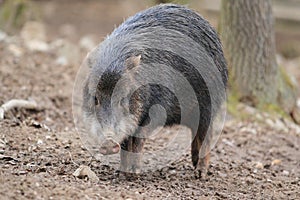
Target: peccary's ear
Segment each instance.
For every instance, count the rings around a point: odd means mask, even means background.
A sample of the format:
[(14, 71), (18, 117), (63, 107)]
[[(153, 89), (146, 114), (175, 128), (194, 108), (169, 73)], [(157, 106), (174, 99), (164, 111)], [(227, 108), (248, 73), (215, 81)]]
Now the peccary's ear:
[(140, 65), (141, 61), (141, 55), (137, 55), (139, 56), (132, 56), (128, 58), (125, 62), (125, 63), (127, 70), (133, 69), (134, 68)]

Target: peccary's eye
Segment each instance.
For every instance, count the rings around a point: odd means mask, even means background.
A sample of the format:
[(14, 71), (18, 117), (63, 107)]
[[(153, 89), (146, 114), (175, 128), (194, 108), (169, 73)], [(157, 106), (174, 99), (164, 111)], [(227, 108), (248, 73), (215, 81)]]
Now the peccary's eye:
[(94, 104), (96, 107), (99, 103), (99, 102), (96, 96), (94, 96)]

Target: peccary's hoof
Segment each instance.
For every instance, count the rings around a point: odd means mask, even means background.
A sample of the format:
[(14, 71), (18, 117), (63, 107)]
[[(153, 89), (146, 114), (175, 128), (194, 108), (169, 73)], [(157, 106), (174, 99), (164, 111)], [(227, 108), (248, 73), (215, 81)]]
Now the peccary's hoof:
[(141, 168), (136, 166), (124, 167), (120, 166), (120, 173), (122, 172), (128, 174), (140, 174), (142, 172)]
[(208, 173), (208, 167), (206, 163), (205, 163), (203, 159), (200, 159), (198, 164), (195, 169), (195, 176), (197, 179), (206, 180)]
[(118, 173), (124, 173), (128, 171), (128, 169), (127, 165), (123, 165), (121, 164), (118, 171), (120, 172)]
[(207, 175), (207, 169), (201, 169), (203, 170), (197, 169), (194, 171), (195, 178), (201, 180), (206, 180), (208, 178)]
[(131, 173), (138, 174), (142, 173), (141, 172), (141, 171), (140, 167), (133, 166), (131, 169)]

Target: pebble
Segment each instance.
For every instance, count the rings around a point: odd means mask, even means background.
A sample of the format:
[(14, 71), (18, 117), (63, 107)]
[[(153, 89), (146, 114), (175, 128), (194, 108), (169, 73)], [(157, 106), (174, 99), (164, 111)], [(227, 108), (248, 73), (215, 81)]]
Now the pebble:
[(79, 42), (80, 47), (86, 50), (90, 51), (96, 47), (96, 44), (92, 38), (92, 37), (87, 35), (87, 36), (82, 37)]
[(67, 66), (69, 63), (66, 57), (62, 56), (58, 57), (55, 61), (55, 63), (61, 66)]
[(265, 121), (267, 125), (271, 126), (269, 127), (274, 127), (275, 126), (275, 122), (274, 124), (273, 120), (269, 119), (265, 119), (267, 120)]
[(40, 138), (39, 141), (38, 139), (36, 144), (39, 145), (43, 144), (43, 142)]
[(21, 57), (23, 54), (24, 53), (22, 48), (19, 47), (14, 44), (10, 44), (8, 47), (8, 50), (16, 57)]
[(83, 165), (81, 165), (73, 174), (73, 176), (80, 178), (84, 178), (87, 177), (93, 182), (98, 182), (99, 180), (99, 179), (95, 173), (90, 169), (90, 167)]
[(280, 159), (276, 159), (272, 161), (271, 165), (280, 165), (282, 161)]
[(18, 174), (20, 175), (24, 175), (28, 173), (25, 171), (19, 171)]
[(46, 140), (51, 140), (52, 139), (50, 135), (47, 135), (45, 136)]
[(49, 46), (46, 42), (38, 40), (33, 40), (29, 41), (26, 41), (25, 43), (27, 48), (31, 51), (46, 52), (49, 50)]
[(283, 170), (282, 173), (283, 175), (287, 176), (291, 173), (289, 171), (285, 170)]
[(256, 130), (253, 128), (248, 127), (244, 127), (240, 129), (240, 132), (245, 132), (255, 135), (257, 134), (257, 130)]
[(46, 30), (44, 24), (34, 21), (29, 21), (28, 20), (21, 31), (21, 37), (24, 41), (26, 47), (31, 51), (35, 51), (46, 52), (49, 50), (49, 46), (46, 42)]
[(263, 169), (264, 167), (264, 166), (261, 162), (257, 162), (255, 166), (255, 168), (259, 169)]
[(222, 142), (228, 145), (228, 146), (235, 147), (234, 143), (226, 139), (222, 139)]
[(0, 30), (0, 42), (5, 40), (7, 38), (7, 34), (4, 32)]
[(21, 38), (25, 41), (37, 40), (44, 41), (46, 40), (46, 30), (44, 24), (41, 23), (36, 21), (30, 21), (26, 22), (21, 31)]
[(218, 171), (219, 176), (223, 178), (227, 177), (227, 174), (219, 172)]

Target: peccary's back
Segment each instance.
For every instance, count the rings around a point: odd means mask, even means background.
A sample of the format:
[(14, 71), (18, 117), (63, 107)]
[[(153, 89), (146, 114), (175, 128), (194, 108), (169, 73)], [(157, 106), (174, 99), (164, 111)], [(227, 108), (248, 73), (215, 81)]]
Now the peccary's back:
[[(106, 39), (96, 50), (95, 61), (96, 65), (93, 69), (92, 74), (103, 74), (102, 78), (102, 82), (111, 85), (111, 90), (118, 81), (109, 77), (116, 77), (120, 78), (126, 71), (125, 66), (126, 60), (132, 56), (136, 56), (141, 55), (141, 69), (153, 69), (152, 73), (146, 72), (145, 80), (150, 76), (156, 75), (163, 78), (166, 83), (173, 81), (173, 76), (167, 68), (171, 68), (183, 75), (192, 87), (193, 91), (196, 95), (196, 100), (199, 105), (200, 115), (199, 129), (206, 131), (219, 107), (224, 100), (225, 92), (228, 76), (226, 64), (220, 41), (215, 31), (206, 20), (205, 20), (195, 12), (183, 6), (168, 4), (156, 6), (141, 12), (128, 19), (116, 29)], [(178, 101), (164, 85), (153, 85), (140, 90), (141, 99), (145, 99), (143, 107), (144, 111), (139, 122), (147, 121), (149, 109), (153, 104), (161, 104), (166, 109), (168, 117), (166, 124), (170, 124), (179, 123), (182, 117), (182, 109), (188, 113), (193, 111), (195, 102), (188, 102), (189, 98), (187, 94), (187, 100), (182, 106)], [(180, 84), (175, 87), (183, 94), (185, 89)], [(193, 123), (187, 116), (185, 120), (187, 126)], [(160, 72), (154, 71), (159, 66), (165, 66)]]
[[(120, 37), (128, 35), (132, 35), (141, 34), (141, 37), (144, 37), (142, 33), (148, 33), (153, 31), (157, 32), (162, 31), (160, 32), (165, 33), (169, 30), (173, 30), (186, 36), (190, 38), (195, 42), (203, 46), (206, 51), (213, 60), (218, 69), (221, 72), (224, 85), (225, 87), (227, 83), (228, 75), (225, 58), (224, 57), (221, 43), (219, 39), (215, 30), (211, 26), (205, 19), (195, 12), (183, 6), (176, 5), (172, 4), (162, 4), (141, 12), (128, 19), (116, 29), (113, 32), (110, 37), (116, 36)], [(164, 40), (164, 38), (160, 38), (157, 36), (156, 40)], [(198, 52), (191, 52), (191, 56), (192, 56)]]

